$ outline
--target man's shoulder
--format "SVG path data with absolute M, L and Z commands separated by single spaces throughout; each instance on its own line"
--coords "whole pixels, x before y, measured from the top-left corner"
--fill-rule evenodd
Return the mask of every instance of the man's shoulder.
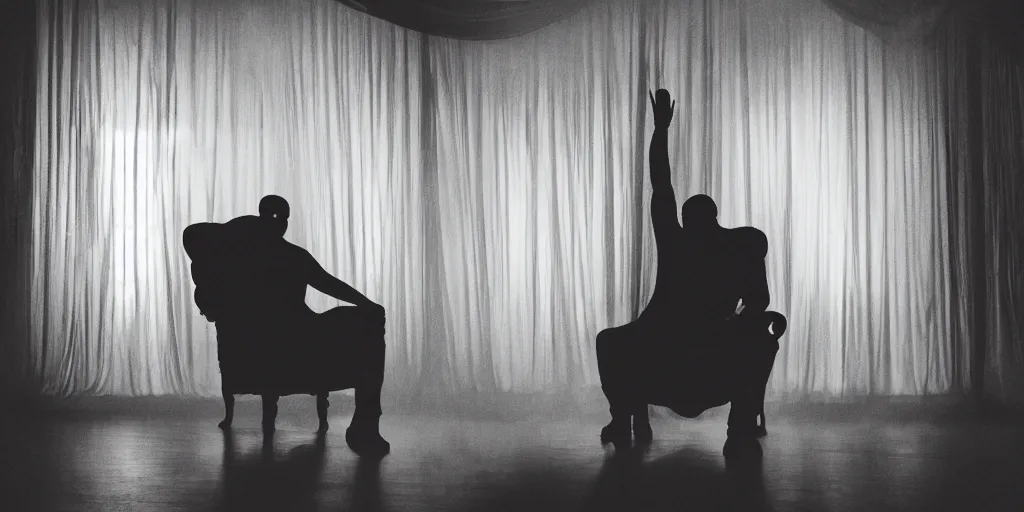
M 226 222 L 225 224 L 234 226 L 249 225 L 255 224 L 259 221 L 259 217 L 252 215 L 244 215 L 232 219 Z
M 266 227 L 257 216 L 248 215 L 237 217 L 223 224 L 225 235 L 231 237 L 239 242 L 250 241 L 254 242 L 265 238 Z
M 280 246 L 285 256 L 295 261 L 300 261 L 304 262 L 315 261 L 315 259 L 308 250 L 287 240 L 282 238 Z
M 768 241 L 764 232 L 759 229 L 748 226 L 730 229 L 729 231 L 735 243 L 738 245 L 737 250 L 750 254 L 757 257 L 766 257 L 768 250 Z
M 244 233 L 246 234 L 254 232 L 258 230 L 262 227 L 259 217 L 250 215 L 233 218 L 222 225 L 228 230 L 235 233 Z

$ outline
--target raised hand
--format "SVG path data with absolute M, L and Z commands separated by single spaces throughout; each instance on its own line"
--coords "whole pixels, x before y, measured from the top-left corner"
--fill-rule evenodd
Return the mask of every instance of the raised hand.
M 671 99 L 670 93 L 664 89 L 660 89 L 654 94 L 649 93 L 655 121 L 655 128 L 660 129 L 667 128 L 671 123 L 674 113 L 675 101 Z

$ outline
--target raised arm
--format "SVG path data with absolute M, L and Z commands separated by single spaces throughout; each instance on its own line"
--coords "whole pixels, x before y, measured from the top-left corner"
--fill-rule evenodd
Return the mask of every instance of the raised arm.
M 674 112 L 674 101 L 667 90 L 659 89 L 655 95 L 650 96 L 655 123 L 655 127 L 649 150 L 649 160 L 650 176 L 653 194 L 652 195 L 651 213 L 656 235 L 665 227 L 672 225 L 678 226 L 677 205 L 674 191 L 671 180 L 671 170 L 668 153 L 668 131 Z

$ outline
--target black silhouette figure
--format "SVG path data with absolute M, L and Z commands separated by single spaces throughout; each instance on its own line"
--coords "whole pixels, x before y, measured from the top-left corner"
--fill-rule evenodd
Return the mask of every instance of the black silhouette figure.
M 263 396 L 263 430 L 273 432 L 276 415 L 279 396 L 305 394 L 316 395 L 320 433 L 328 430 L 328 392 L 355 387 L 356 409 L 345 439 L 356 453 L 383 455 L 389 451 L 389 444 L 379 435 L 380 395 L 384 373 L 385 351 L 384 330 L 385 310 L 324 270 L 308 251 L 284 240 L 291 208 L 282 197 L 270 195 L 260 200 L 259 217 L 243 216 L 224 223 L 197 223 L 185 229 L 182 241 L 192 261 L 192 276 L 196 284 L 195 301 L 204 317 L 216 324 L 225 416 L 220 428 L 231 428 L 235 394 L 257 394 Z M 322 314 L 314 313 L 304 301 L 308 285 L 330 296 L 355 305 L 335 308 Z
M 716 203 L 707 195 L 694 195 L 681 208 L 682 226 L 678 223 L 668 157 L 667 132 L 675 110 L 668 91 L 662 89 L 651 99 L 656 123 L 649 154 L 653 194 L 651 212 L 658 253 L 658 268 L 654 294 L 640 317 L 628 325 L 603 330 L 597 337 L 597 351 L 602 387 L 610 406 L 612 420 L 601 432 L 602 441 L 616 444 L 652 441 L 653 435 L 648 416 L 648 404 L 667 406 L 681 416 L 694 418 L 709 408 L 731 403 L 726 455 L 746 447 L 745 453 L 761 453 L 756 438 L 764 434 L 763 403 L 765 388 L 786 322 L 783 315 L 766 310 L 770 299 L 764 262 L 768 246 L 765 234 L 752 227 L 728 229 L 718 225 Z

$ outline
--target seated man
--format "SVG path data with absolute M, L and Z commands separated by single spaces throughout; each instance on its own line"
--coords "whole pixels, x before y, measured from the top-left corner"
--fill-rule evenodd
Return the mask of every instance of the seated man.
M 273 431 L 279 396 L 302 393 L 316 394 L 321 433 L 327 430 L 328 391 L 355 387 L 356 409 L 345 439 L 356 453 L 385 454 L 390 446 L 379 434 L 380 398 L 385 361 L 384 310 L 356 290 L 327 273 L 307 251 L 284 240 L 290 212 L 289 204 L 279 196 L 266 196 L 260 201 L 260 217 L 244 216 L 224 224 L 218 240 L 196 225 L 185 230 L 185 245 L 194 262 L 193 277 L 197 281 L 196 300 L 207 319 L 216 322 L 226 414 L 221 428 L 231 427 L 235 393 L 262 394 L 264 429 Z M 357 307 L 340 307 L 318 315 L 304 303 L 307 285 Z M 197 247 L 210 247 L 203 255 Z M 331 367 L 340 363 L 344 368 Z
M 682 208 L 683 227 L 678 224 L 667 150 L 667 131 L 673 112 L 668 92 L 659 89 L 657 101 L 651 97 L 656 125 L 650 148 L 650 170 L 653 193 L 651 211 L 658 252 L 658 269 L 654 295 L 639 319 L 627 325 L 602 331 L 597 338 L 597 352 L 602 386 L 611 408 L 612 422 L 602 430 L 601 439 L 608 442 L 649 441 L 653 436 L 647 413 L 647 404 L 666 405 L 684 416 L 695 417 L 708 408 L 732 402 L 727 451 L 736 446 L 758 451 L 756 418 L 761 411 L 757 394 L 766 365 L 769 372 L 778 345 L 762 342 L 773 317 L 765 313 L 769 300 L 764 260 L 767 250 L 766 236 L 754 228 L 724 229 L 717 222 L 717 207 L 709 196 L 697 195 L 686 201 Z

